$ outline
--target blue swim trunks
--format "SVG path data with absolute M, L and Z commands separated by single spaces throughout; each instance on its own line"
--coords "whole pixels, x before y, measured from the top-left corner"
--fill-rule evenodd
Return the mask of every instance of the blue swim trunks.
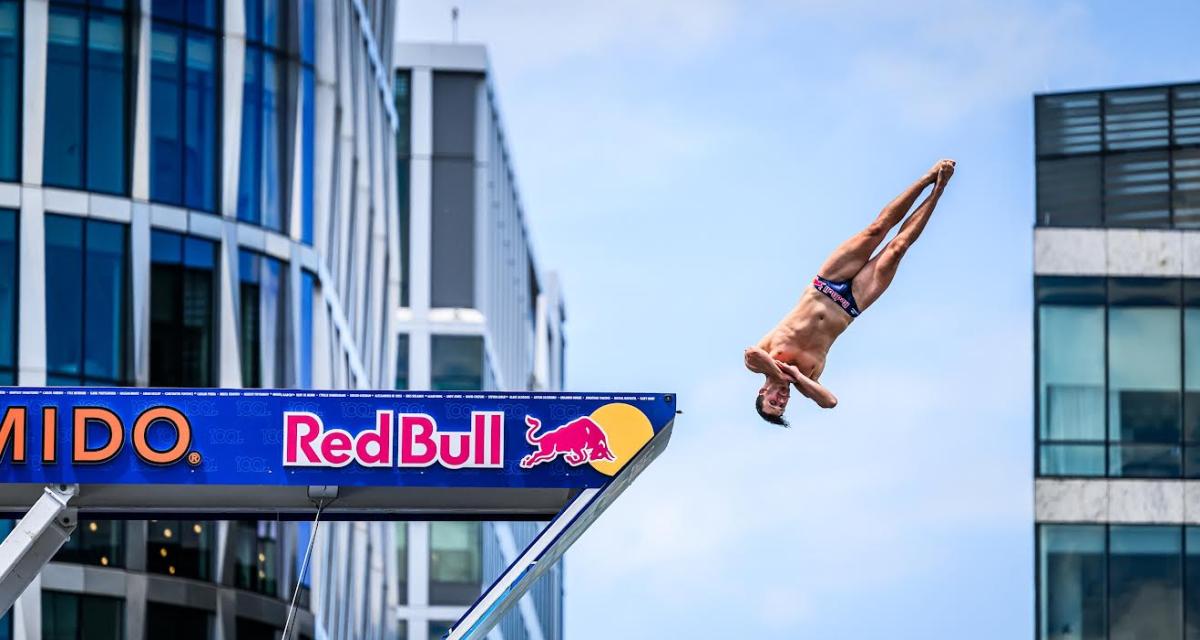
M 853 318 L 859 317 L 860 313 L 851 290 L 851 282 L 836 282 L 828 280 L 820 276 L 815 276 L 812 285 L 820 292 L 829 298 Z

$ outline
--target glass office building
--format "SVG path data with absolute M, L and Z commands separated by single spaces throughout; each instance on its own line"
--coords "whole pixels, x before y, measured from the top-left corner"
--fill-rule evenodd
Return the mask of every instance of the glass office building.
M 397 43 L 394 48 L 394 107 L 400 118 L 396 147 L 401 253 L 406 258 L 400 285 L 396 387 L 402 389 L 467 390 L 471 389 L 554 390 L 563 388 L 565 310 L 556 277 L 537 268 L 494 88 L 490 83 L 487 50 L 479 45 Z M 413 640 L 438 639 L 539 531 L 535 523 L 414 522 L 397 524 L 400 589 L 399 618 L 403 637 Z M 562 639 L 562 564 L 549 571 L 504 619 L 490 637 L 506 640 Z
M 388 0 L 0 0 L 0 384 L 360 388 L 390 388 L 396 377 L 401 271 L 392 53 L 395 2 Z M 394 638 L 399 635 L 396 525 L 382 522 L 322 524 L 309 574 L 298 571 L 314 529 L 307 523 L 190 520 L 110 521 L 83 519 L 69 541 L 0 624 L 0 637 L 31 640 L 116 639 L 278 639 L 294 591 L 300 604 L 296 625 L 299 638 Z M 236 445 L 237 433 L 203 433 L 213 444 Z
M 1167 640 L 1200 639 L 1200 391 L 1200 83 L 1040 95 L 1035 98 L 1037 183 L 1034 274 L 1035 378 L 1036 638 L 1048 640 L 1150 638 Z

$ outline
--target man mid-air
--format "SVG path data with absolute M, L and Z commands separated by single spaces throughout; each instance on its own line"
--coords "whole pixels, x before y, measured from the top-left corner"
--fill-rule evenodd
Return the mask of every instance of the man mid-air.
M 745 367 L 766 377 L 756 399 L 756 409 L 763 420 L 787 427 L 783 417 L 792 385 L 822 408 L 833 408 L 838 401 L 830 391 L 817 382 L 824 369 L 827 354 L 833 343 L 859 314 L 871 306 L 889 286 L 905 253 L 923 231 L 955 169 L 955 160 L 940 160 L 924 175 L 886 206 L 872 223 L 838 247 L 820 268 L 810 287 L 805 290 L 796 306 L 757 345 L 745 351 Z M 893 227 L 903 221 L 896 236 L 876 255 L 872 255 Z M 930 195 L 905 219 L 914 202 L 929 185 L 934 185 Z

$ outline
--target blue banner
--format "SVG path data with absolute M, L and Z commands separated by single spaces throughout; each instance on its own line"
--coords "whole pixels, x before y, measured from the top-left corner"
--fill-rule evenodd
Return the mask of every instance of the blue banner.
M 671 394 L 581 394 L 575 393 L 415 392 L 103 388 L 0 388 L 0 483 L 36 483 L 226 485 L 588 488 L 602 486 L 674 418 L 676 404 Z

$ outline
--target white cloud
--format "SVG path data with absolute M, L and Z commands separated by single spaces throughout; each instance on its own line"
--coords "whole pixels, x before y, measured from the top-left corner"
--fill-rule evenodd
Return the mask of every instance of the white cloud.
M 854 94 L 864 93 L 894 109 L 906 125 L 933 131 L 953 126 L 974 110 L 992 108 L 1012 100 L 1027 100 L 1030 94 L 1047 86 L 1049 77 L 1064 70 L 1098 64 L 1103 58 L 1081 32 L 1087 17 L 1086 6 L 1075 3 L 1053 5 L 1013 3 L 987 3 L 975 0 L 954 3 L 924 2 L 908 8 L 917 19 L 894 25 L 904 37 L 865 41 L 852 57 L 843 89 Z

